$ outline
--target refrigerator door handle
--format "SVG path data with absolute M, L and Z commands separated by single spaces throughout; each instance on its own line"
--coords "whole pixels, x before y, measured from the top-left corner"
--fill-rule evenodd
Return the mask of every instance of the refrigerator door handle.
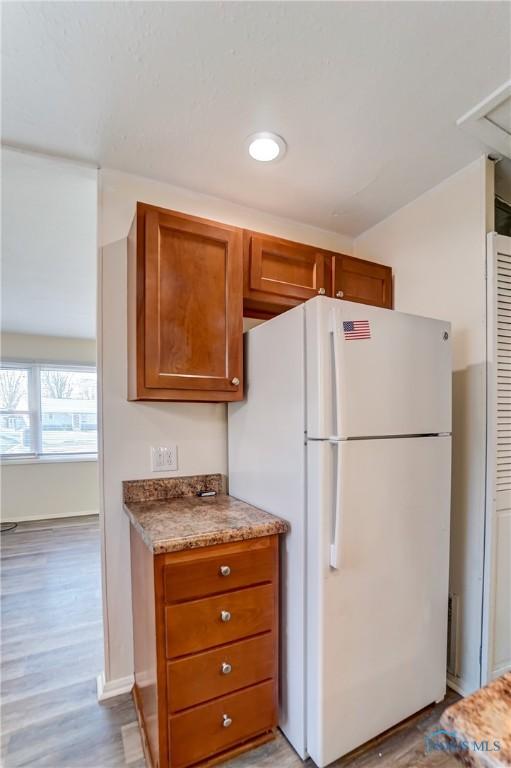
M 342 460 L 342 445 L 339 441 L 331 440 L 330 442 L 336 455 L 335 470 L 333 479 L 334 489 L 334 499 L 332 525 L 332 531 L 329 558 L 329 562 L 330 568 L 337 570 L 341 568 L 341 546 L 342 542 L 341 531 L 341 498 L 342 488 L 341 490 L 342 476 L 341 466 Z
M 334 403 L 331 405 L 334 413 L 334 434 L 336 439 L 340 439 L 342 435 L 342 428 L 341 424 L 342 420 L 341 391 L 341 361 L 343 345 L 340 330 L 337 326 L 338 322 L 338 317 L 337 312 L 333 311 L 331 319 L 332 325 L 331 333 L 332 339 L 332 360 Z

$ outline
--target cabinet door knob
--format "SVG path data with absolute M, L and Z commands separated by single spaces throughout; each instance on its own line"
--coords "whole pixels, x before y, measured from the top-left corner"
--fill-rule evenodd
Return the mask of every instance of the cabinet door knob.
M 227 565 L 222 565 L 220 568 L 220 572 L 221 576 L 229 576 L 231 572 L 231 570 L 229 566 Z
M 232 720 L 227 714 L 223 714 L 223 723 L 222 721 L 223 727 L 228 727 L 232 724 Z
M 340 290 L 336 292 L 336 297 L 339 298 L 343 298 L 344 294 L 342 290 Z
M 222 673 L 226 675 L 231 673 L 232 669 L 232 665 L 226 662 L 223 662 L 221 668 Z
M 231 381 L 231 384 L 235 386 L 238 386 L 240 383 L 240 381 L 238 377 L 234 377 Z
M 231 613 L 228 611 L 222 610 L 221 613 L 221 619 L 223 622 L 227 622 L 230 621 L 231 617 Z
M 326 291 L 325 288 L 322 287 L 318 289 L 318 294 L 321 295 L 325 295 Z

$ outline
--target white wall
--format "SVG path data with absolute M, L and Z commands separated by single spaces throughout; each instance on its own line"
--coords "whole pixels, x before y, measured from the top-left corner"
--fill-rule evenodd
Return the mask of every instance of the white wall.
M 74 161 L 1 146 L 2 197 L 1 202 L 2 226 L 2 299 L 1 318 L 3 331 L 83 338 L 95 338 L 97 242 L 97 169 Z
M 74 338 L 59 336 L 50 336 L 30 334 L 1 332 L 0 341 L 0 350 L 2 359 L 19 359 L 27 361 L 44 361 L 68 363 L 74 363 L 96 366 L 96 343 L 94 339 Z
M 272 216 L 214 198 L 151 180 L 110 170 L 101 170 L 100 175 L 100 299 L 99 364 L 101 380 L 103 425 L 102 463 L 103 589 L 105 636 L 105 679 L 110 692 L 128 687 L 133 668 L 128 521 L 121 508 L 121 484 L 123 480 L 150 477 L 150 446 L 174 442 L 178 444 L 179 467 L 177 475 L 217 472 L 227 473 L 226 409 L 224 404 L 143 403 L 127 401 L 126 258 L 126 239 L 137 200 L 323 247 L 352 253 L 352 238 Z
M 134 215 L 135 205 L 137 201 L 158 205 L 174 210 L 219 221 L 236 226 L 244 227 L 304 243 L 351 254 L 353 246 L 353 238 L 331 231 L 324 230 L 292 220 L 277 217 L 261 211 L 241 206 L 231 202 L 154 180 L 103 168 L 100 172 L 100 238 L 103 245 L 125 238 Z
M 97 461 L 76 460 L 72 461 L 28 463 L 8 466 L 2 465 L 1 472 L 1 494 L 2 520 L 19 522 L 29 520 L 41 520 L 92 514 L 97 514 L 99 510 L 98 491 L 99 486 Z
M 2 519 L 6 521 L 15 521 L 64 517 L 98 512 L 99 502 L 97 461 L 74 461 L 4 464 L 1 468 L 1 485 Z M 94 340 L 78 339 L 11 333 L 3 333 L 1 337 L 1 359 L 12 360 L 81 363 L 91 365 L 96 364 L 96 345 Z
M 451 590 L 461 596 L 460 677 L 455 682 L 464 693 L 479 688 L 479 651 L 481 639 L 481 612 L 484 536 L 485 471 L 485 242 L 488 203 L 492 201 L 491 167 L 481 158 L 360 236 L 355 240 L 355 255 L 391 265 L 394 271 L 395 308 L 402 311 L 450 320 L 452 324 L 453 356 L 453 502 L 451 526 Z

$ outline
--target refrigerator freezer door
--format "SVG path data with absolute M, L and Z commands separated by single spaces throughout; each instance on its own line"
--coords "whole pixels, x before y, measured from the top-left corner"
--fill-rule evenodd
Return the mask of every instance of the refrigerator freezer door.
M 307 387 L 307 437 L 316 439 L 451 433 L 451 366 L 450 323 L 334 299 L 318 297 L 306 303 Z
M 446 694 L 446 663 L 451 445 L 450 437 L 420 437 L 339 442 L 308 441 L 307 586 L 307 752 L 321 768 Z

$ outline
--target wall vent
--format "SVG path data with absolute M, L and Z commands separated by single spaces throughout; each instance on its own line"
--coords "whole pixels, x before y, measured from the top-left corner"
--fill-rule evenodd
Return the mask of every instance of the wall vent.
M 511 256 L 504 253 L 498 253 L 497 260 L 497 388 L 497 416 L 496 420 L 497 436 L 496 479 L 497 491 L 511 491 Z

